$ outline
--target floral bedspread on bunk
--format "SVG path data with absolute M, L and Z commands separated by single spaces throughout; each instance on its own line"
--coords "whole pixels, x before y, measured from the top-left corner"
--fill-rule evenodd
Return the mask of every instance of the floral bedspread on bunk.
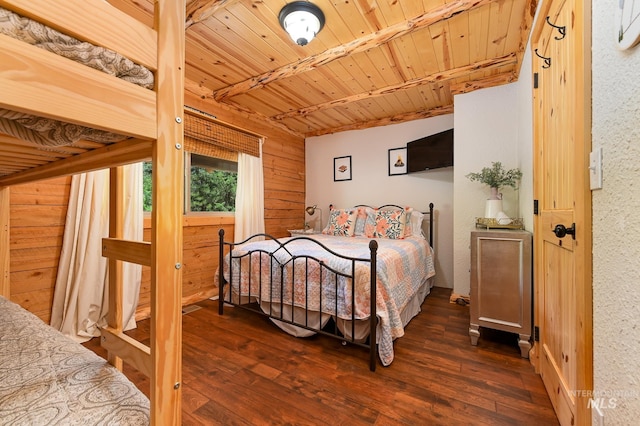
M 248 243 L 234 249 L 231 288 L 237 293 L 239 281 L 239 295 L 264 302 L 271 301 L 322 312 L 347 320 L 352 320 L 352 306 L 355 306 L 354 319 L 367 319 L 370 314 L 370 263 L 356 261 L 355 284 L 351 280 L 329 272 L 317 262 L 307 260 L 306 255 L 320 260 L 330 268 L 351 275 L 351 261 L 336 257 L 314 242 L 303 238 L 293 240 L 281 248 L 273 240 Z M 401 313 L 403 309 L 427 279 L 435 275 L 432 251 L 425 239 L 417 236 L 399 240 L 378 239 L 376 308 L 381 330 L 378 343 L 379 356 L 383 365 L 389 365 L 393 359 L 393 340 L 404 335 Z M 357 258 L 370 258 L 369 239 L 362 237 L 339 237 L 319 234 L 310 236 L 335 252 Z M 229 255 L 225 259 L 225 279 L 229 280 Z M 356 302 L 352 304 L 352 286 Z M 305 255 L 292 261 L 292 257 Z M 248 252 L 250 256 L 238 257 Z M 281 295 L 279 282 L 283 283 Z M 273 253 L 273 263 L 269 253 Z M 278 285 L 269 285 L 272 281 Z
M 23 425 L 114 425 L 149 425 L 149 400 L 120 372 L 94 353 L 45 324 L 38 318 L 14 303 L 0 296 L 0 424 Z
M 119 78 L 150 89 L 154 88 L 154 77 L 151 71 L 144 67 L 136 64 L 116 52 L 81 41 L 61 33 L 42 24 L 0 7 L 0 34 L 14 38 Z M 125 136 L 72 124 L 29 115 L 0 108 L 0 132 L 43 146 L 57 146 L 70 145 L 81 140 L 87 140 L 105 143 L 123 140 Z

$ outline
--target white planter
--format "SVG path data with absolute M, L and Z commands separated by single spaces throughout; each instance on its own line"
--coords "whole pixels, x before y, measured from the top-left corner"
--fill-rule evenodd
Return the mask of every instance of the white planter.
M 491 218 L 495 219 L 499 213 L 503 211 L 503 205 L 501 199 L 487 199 L 486 201 L 484 217 L 487 218 Z

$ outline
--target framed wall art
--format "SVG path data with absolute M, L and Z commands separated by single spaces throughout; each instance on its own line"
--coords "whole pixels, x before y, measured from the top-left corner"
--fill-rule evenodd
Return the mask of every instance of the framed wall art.
M 400 175 L 407 174 L 407 147 L 402 147 L 400 148 L 394 148 L 388 150 L 388 172 L 389 176 Z
M 352 173 L 351 156 L 335 157 L 334 160 L 334 181 L 345 181 L 352 180 Z

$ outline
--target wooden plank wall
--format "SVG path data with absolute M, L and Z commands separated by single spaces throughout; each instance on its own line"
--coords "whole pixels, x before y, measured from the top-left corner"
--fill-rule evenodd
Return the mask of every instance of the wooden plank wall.
M 64 177 L 56 179 L 34 183 L 14 186 L 10 188 L 10 267 L 11 299 L 49 323 L 55 283 L 59 260 L 70 189 L 71 177 Z
M 183 306 L 218 295 L 218 289 L 215 279 L 215 273 L 218 267 L 219 239 L 218 232 L 220 228 L 224 228 L 226 236 L 233 237 L 233 217 L 225 216 L 209 216 L 200 215 L 184 217 L 183 226 L 183 242 L 184 246 L 183 257 Z M 136 319 L 140 320 L 150 317 L 150 267 L 143 267 L 140 294 L 136 315 Z M 145 218 L 144 241 L 150 241 L 150 218 Z
M 70 188 L 70 176 L 36 183 L 16 186 L 10 189 L 11 217 L 10 242 L 11 258 L 10 269 L 11 299 L 37 315 L 48 323 L 50 315 Z M 185 100 L 186 104 L 215 115 L 221 120 L 264 136 L 263 157 L 265 196 L 265 218 L 266 232 L 277 237 L 289 236 L 287 229 L 300 229 L 304 224 L 305 171 L 304 140 L 251 117 L 245 116 L 187 92 Z M 218 230 L 224 226 L 227 237 L 233 235 L 233 218 L 191 216 L 184 219 L 184 241 L 183 304 L 189 304 L 218 294 L 213 277 L 217 268 Z M 150 284 L 150 268 L 144 267 L 137 318 L 145 318 L 149 316 Z M 150 240 L 149 223 L 145 223 L 145 240 Z

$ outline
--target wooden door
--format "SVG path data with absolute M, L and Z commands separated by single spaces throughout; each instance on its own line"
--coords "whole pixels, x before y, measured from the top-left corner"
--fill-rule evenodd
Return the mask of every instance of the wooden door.
M 592 323 L 591 198 L 589 183 L 589 163 L 591 116 L 590 2 L 575 0 L 553 0 L 543 2 L 532 38 L 534 86 L 534 192 L 539 211 L 534 220 L 534 283 L 535 325 L 539 327 L 539 341 L 535 343 L 534 364 L 540 373 L 561 425 L 590 424 L 589 392 L 592 388 Z

